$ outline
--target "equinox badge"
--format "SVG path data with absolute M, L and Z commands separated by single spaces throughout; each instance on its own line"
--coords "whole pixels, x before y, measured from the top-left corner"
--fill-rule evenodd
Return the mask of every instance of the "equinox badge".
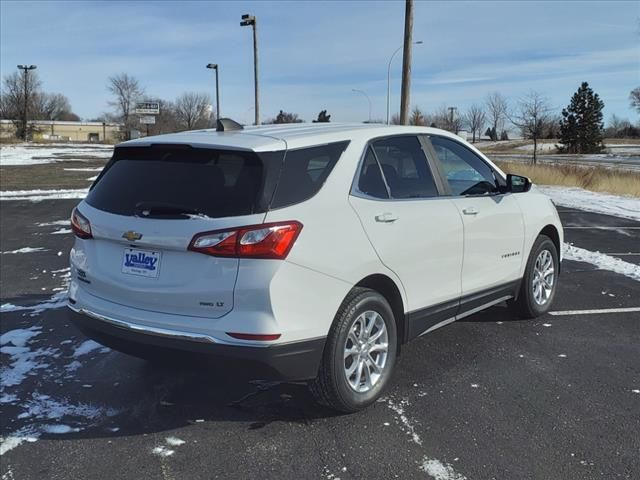
M 141 239 L 143 235 L 137 232 L 131 230 L 124 233 L 123 232 L 122 238 L 124 238 L 128 240 L 129 241 L 134 241 L 139 240 Z

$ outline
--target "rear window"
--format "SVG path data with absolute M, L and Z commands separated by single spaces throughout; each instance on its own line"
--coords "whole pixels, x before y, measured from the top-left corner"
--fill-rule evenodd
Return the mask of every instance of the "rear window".
M 130 216 L 136 215 L 167 218 L 183 218 L 191 214 L 200 214 L 215 218 L 248 215 L 301 202 L 313 196 L 322 185 L 348 143 L 332 144 L 286 152 L 282 151 L 261 153 L 201 148 L 194 148 L 187 145 L 159 145 L 140 147 L 117 147 L 114 155 L 90 190 L 86 200 L 93 207 L 112 213 Z
M 171 216 L 166 214 L 192 213 L 203 214 L 212 217 L 221 217 L 243 215 L 264 211 L 265 203 L 261 195 L 269 162 L 250 152 L 192 148 L 188 146 L 153 146 L 149 147 L 121 147 L 116 150 L 112 159 L 94 185 L 86 199 L 89 204 L 102 210 L 121 215 L 138 215 L 142 211 L 152 212 L 151 216 Z

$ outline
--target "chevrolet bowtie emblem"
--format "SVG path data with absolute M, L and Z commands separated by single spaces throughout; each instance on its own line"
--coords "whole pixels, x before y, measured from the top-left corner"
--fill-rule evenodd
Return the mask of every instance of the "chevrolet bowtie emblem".
M 141 239 L 143 235 L 137 232 L 133 231 L 128 231 L 124 233 L 123 232 L 122 238 L 124 238 L 128 240 L 129 241 L 134 241 L 139 240 Z

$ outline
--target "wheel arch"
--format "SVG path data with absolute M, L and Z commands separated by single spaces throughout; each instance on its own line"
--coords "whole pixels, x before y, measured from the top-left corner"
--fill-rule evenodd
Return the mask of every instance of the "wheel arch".
M 557 250 L 558 258 L 561 258 L 562 246 L 560 240 L 560 235 L 556 227 L 551 224 L 547 224 L 539 233 L 539 235 L 544 235 L 550 238 L 554 244 Z M 558 266 L 558 273 L 560 273 L 561 263 Z
M 406 342 L 406 336 L 407 332 L 406 323 L 406 318 L 403 298 L 400 289 L 393 279 L 383 274 L 372 274 L 359 281 L 355 286 L 372 289 L 384 296 L 391 306 L 395 319 L 397 331 L 397 352 L 400 353 L 400 346 Z

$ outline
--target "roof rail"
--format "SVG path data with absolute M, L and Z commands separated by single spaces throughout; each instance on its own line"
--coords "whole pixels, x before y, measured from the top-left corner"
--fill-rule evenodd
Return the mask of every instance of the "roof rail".
M 216 126 L 216 131 L 221 132 L 230 131 L 243 130 L 243 126 L 237 122 L 229 118 L 221 118 L 217 119 Z

